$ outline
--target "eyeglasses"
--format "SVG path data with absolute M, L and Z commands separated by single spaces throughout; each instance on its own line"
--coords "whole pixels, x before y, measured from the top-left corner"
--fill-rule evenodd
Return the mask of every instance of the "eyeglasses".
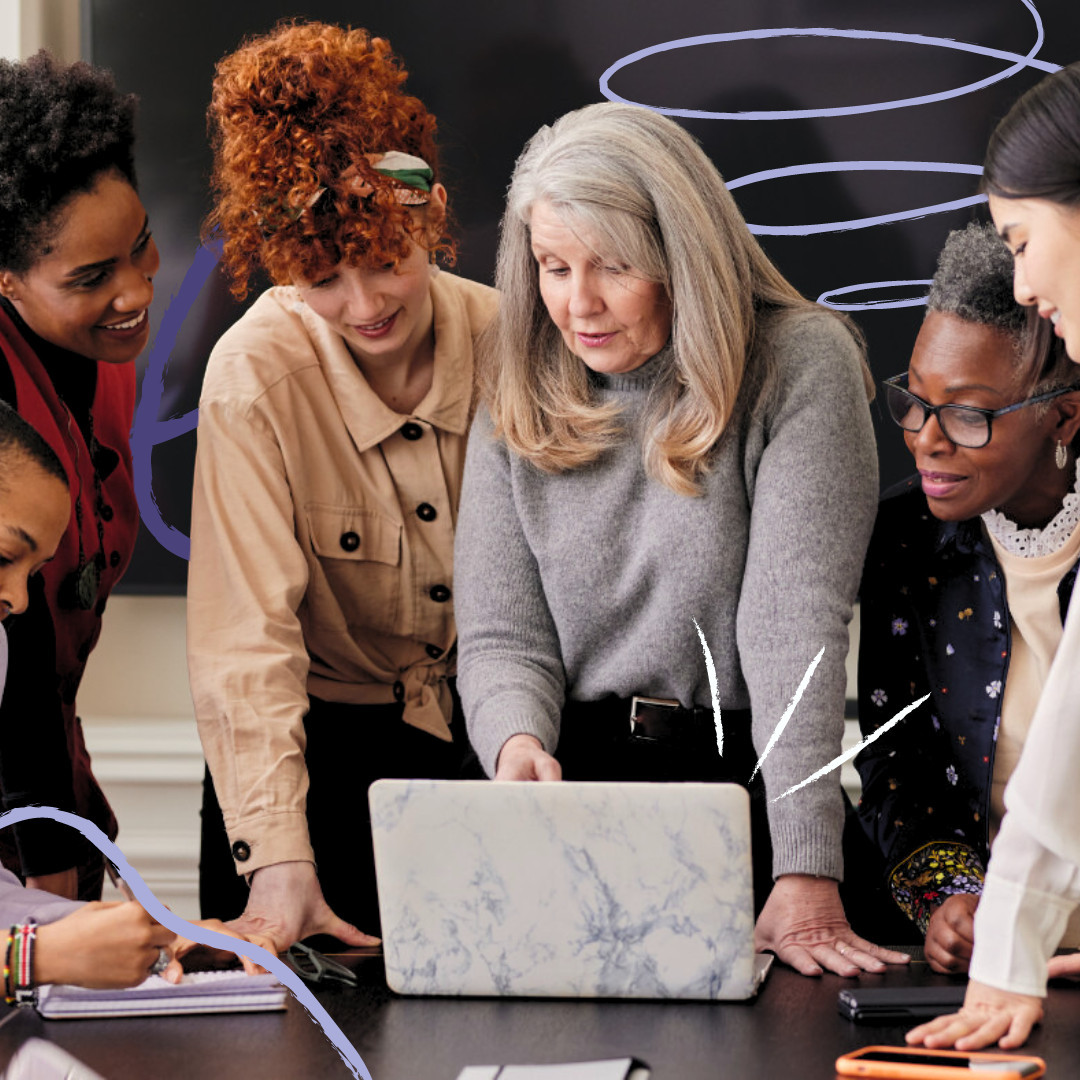
M 884 381 L 888 409 L 892 419 L 905 431 L 918 432 L 922 429 L 931 415 L 936 417 L 942 432 L 949 441 L 964 448 L 980 448 L 986 446 L 991 439 L 993 419 L 1029 406 L 1048 401 L 1080 388 L 1074 385 L 1050 391 L 997 410 L 982 409 L 974 406 L 949 404 L 933 406 L 912 393 L 903 386 L 909 376 L 905 373 Z
M 290 946 L 286 958 L 291 967 L 306 981 L 314 985 L 321 985 L 328 982 L 339 982 L 355 988 L 358 984 L 358 979 L 355 973 L 301 942 L 297 941 Z

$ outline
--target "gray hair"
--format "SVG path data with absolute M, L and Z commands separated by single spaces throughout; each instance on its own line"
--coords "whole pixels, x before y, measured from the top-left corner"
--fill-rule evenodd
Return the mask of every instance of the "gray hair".
M 512 449 L 553 472 L 586 464 L 609 446 L 618 429 L 613 410 L 591 403 L 586 366 L 568 351 L 542 302 L 530 233 L 531 209 L 543 201 L 605 262 L 632 267 L 642 278 L 662 285 L 673 305 L 672 360 L 652 396 L 643 449 L 647 471 L 678 492 L 694 494 L 712 451 L 738 408 L 747 408 L 751 395 L 741 392 L 745 381 L 762 388 L 770 383 L 769 371 L 747 371 L 760 309 L 811 306 L 775 268 L 752 236 L 715 166 L 693 138 L 671 119 L 646 108 L 603 102 L 573 112 L 535 133 L 517 162 L 509 190 L 496 269 L 496 284 L 502 295 L 499 315 L 484 345 L 487 390 L 496 427 Z
M 1019 338 L 1024 333 L 1028 323 L 1027 311 L 1015 300 L 1013 289 L 1013 259 L 1010 251 L 991 225 L 971 223 L 964 229 L 950 232 L 938 259 L 937 268 L 927 299 L 927 310 L 956 315 L 966 321 L 993 327 Z
M 1063 342 L 1054 335 L 1046 319 L 1039 318 L 1034 308 L 1019 304 L 1015 298 L 1013 284 L 1014 269 L 1013 256 L 991 224 L 970 223 L 964 230 L 951 231 L 939 256 L 937 269 L 927 299 L 927 310 L 950 314 L 969 322 L 995 328 L 1013 340 L 1018 382 L 1023 392 L 1032 395 L 1074 384 L 1076 372 L 1064 349 Z M 1034 407 L 1044 413 L 1049 405 Z

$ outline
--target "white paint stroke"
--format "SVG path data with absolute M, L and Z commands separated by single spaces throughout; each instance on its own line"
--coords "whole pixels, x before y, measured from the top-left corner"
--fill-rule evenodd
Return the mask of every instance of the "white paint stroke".
M 829 763 L 805 779 L 772 800 L 777 801 L 818 779 L 852 759 L 867 746 L 892 728 L 910 713 L 926 701 L 932 695 L 926 694 L 902 710 L 894 717 L 875 731 L 854 747 L 838 756 Z
M 714 662 L 705 637 L 697 621 L 692 619 L 703 649 L 710 688 L 711 701 L 716 731 L 717 748 L 719 756 L 723 757 L 723 735 L 720 706 L 718 698 L 718 688 L 717 677 Z
M 775 745 L 784 730 L 803 695 L 825 652 L 824 646 L 811 662 L 804 676 L 776 727 L 771 735 L 765 748 L 758 760 L 750 777 L 751 782 L 760 770 L 762 764 Z

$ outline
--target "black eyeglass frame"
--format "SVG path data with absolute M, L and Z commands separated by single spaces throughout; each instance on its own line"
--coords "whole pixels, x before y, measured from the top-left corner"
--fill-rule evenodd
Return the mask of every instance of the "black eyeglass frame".
M 989 444 L 992 436 L 992 420 L 1028 406 L 1052 400 L 1067 393 L 1080 391 L 1080 385 L 1072 385 L 1047 392 L 996 410 L 958 404 L 932 405 L 917 396 L 901 383 L 909 378 L 906 372 L 882 381 L 887 393 L 891 389 L 898 391 L 922 408 L 923 412 L 922 423 L 916 428 L 905 427 L 888 408 L 889 415 L 901 430 L 917 433 L 923 429 L 932 414 L 937 420 L 941 431 L 945 438 L 956 445 L 969 449 L 979 449 Z M 986 422 L 986 437 L 984 441 L 974 444 L 960 442 L 950 435 L 941 421 L 942 411 L 974 413 L 982 416 Z

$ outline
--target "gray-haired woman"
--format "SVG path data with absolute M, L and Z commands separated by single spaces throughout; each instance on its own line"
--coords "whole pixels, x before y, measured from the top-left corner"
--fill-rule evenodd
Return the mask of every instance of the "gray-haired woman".
M 864 783 L 858 816 L 882 859 L 883 915 L 895 904 L 925 936 L 926 957 L 935 971 L 966 972 L 974 939 L 973 922 L 994 837 L 1004 814 L 1003 791 L 1017 761 L 1062 633 L 1063 610 L 1070 602 L 1080 555 L 1080 501 L 1075 443 L 1080 424 L 1077 370 L 1048 324 L 1013 299 L 1011 256 L 991 225 L 951 233 L 943 249 L 907 373 L 887 382 L 887 400 L 919 472 L 881 502 L 861 589 L 860 720 L 866 734 L 885 723 L 899 707 L 928 693 L 933 701 L 871 744 L 856 760 Z M 1069 944 L 1080 943 L 1079 918 Z
M 473 743 L 487 772 L 499 779 L 597 778 L 749 781 L 756 760 L 812 662 L 822 654 L 793 720 L 766 759 L 754 786 L 756 885 L 777 879 L 758 922 L 757 941 L 808 975 L 830 969 L 849 976 L 902 958 L 853 935 L 839 901 L 843 801 L 836 773 L 778 799 L 837 754 L 842 730 L 847 625 L 876 501 L 876 465 L 861 344 L 849 324 L 800 297 L 757 246 L 711 161 L 677 123 L 645 109 L 603 103 L 569 114 L 534 136 L 516 165 L 504 220 L 496 275 L 504 299 L 485 351 L 486 402 L 470 438 L 455 554 L 460 686 Z M 705 636 L 715 667 L 725 749 L 719 757 L 707 666 L 695 622 Z

